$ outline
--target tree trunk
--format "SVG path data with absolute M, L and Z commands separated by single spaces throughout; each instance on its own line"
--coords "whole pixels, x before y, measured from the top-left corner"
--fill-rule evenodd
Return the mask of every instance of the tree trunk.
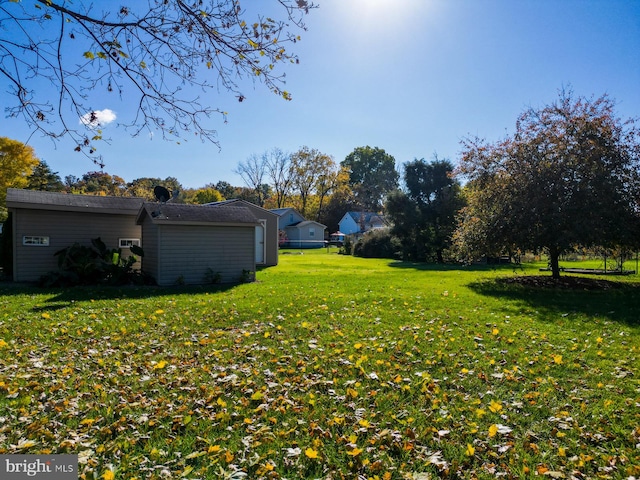
M 552 278 L 556 279 L 560 279 L 559 257 L 560 253 L 556 247 L 549 247 L 549 263 L 552 273 Z

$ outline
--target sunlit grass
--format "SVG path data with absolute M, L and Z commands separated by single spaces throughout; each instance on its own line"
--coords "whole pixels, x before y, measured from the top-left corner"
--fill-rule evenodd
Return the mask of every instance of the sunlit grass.
M 0 290 L 1 319 L 0 328 L 0 453 L 80 453 L 82 478 L 94 478 L 112 469 L 118 478 L 242 478 L 404 478 L 420 478 L 417 473 L 470 478 L 549 476 L 556 478 L 626 478 L 640 475 L 639 299 L 636 276 L 613 279 L 621 286 L 603 291 L 539 290 L 496 281 L 519 275 L 539 275 L 539 265 L 487 267 L 440 267 L 353 258 L 318 249 L 281 255 L 279 266 L 257 271 L 257 283 L 203 288 L 80 289 L 66 292 L 7 287 Z

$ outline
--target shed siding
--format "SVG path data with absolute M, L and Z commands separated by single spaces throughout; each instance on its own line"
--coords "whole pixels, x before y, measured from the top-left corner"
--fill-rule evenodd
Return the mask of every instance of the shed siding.
M 205 284 L 208 269 L 221 275 L 221 282 L 230 283 L 240 281 L 244 271 L 255 271 L 255 229 L 254 225 L 244 227 L 214 226 L 157 225 L 158 245 L 161 251 L 155 272 L 146 270 L 155 277 L 159 285 L 173 285 L 180 281 L 186 284 Z
M 157 279 L 159 266 L 159 240 L 158 229 L 147 219 L 142 225 L 142 233 L 144 244 L 144 256 L 142 260 L 142 270 Z
M 108 248 L 117 248 L 119 238 L 136 238 L 141 239 L 141 228 L 135 224 L 135 215 L 123 215 L 20 209 L 13 209 L 18 215 L 14 215 L 14 281 L 36 281 L 44 274 L 57 268 L 57 260 L 54 253 L 75 243 L 90 246 L 93 238 L 100 237 Z M 24 235 L 31 236 L 44 236 L 49 237 L 49 246 L 22 246 L 22 239 Z

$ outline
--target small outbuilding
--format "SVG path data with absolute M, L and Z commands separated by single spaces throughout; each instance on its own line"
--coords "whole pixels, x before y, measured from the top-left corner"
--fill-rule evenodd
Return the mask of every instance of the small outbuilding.
M 158 285 L 193 284 L 202 284 L 215 282 L 230 283 L 247 280 L 255 276 L 256 258 L 255 236 L 256 228 L 260 223 L 254 214 L 247 207 L 230 205 L 193 205 L 162 203 L 143 203 L 136 220 L 137 225 L 141 226 L 145 254 L 142 260 L 142 270 L 155 278 Z
M 141 246 L 141 229 L 134 221 L 144 201 L 142 198 L 67 194 L 63 193 L 8 188 L 6 202 L 11 218 L 11 242 L 13 246 L 13 281 L 28 282 L 38 281 L 41 276 L 58 268 L 55 252 L 77 243 L 91 247 L 91 239 L 99 237 L 109 249 L 118 248 L 127 249 L 133 244 Z

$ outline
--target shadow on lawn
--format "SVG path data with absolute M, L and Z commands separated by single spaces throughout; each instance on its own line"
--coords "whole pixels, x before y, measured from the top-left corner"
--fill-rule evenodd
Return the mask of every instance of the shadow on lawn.
M 462 264 L 448 264 L 426 263 L 415 262 L 395 261 L 391 261 L 388 265 L 393 268 L 423 271 L 432 271 L 436 272 L 443 271 L 457 271 L 472 272 L 476 271 L 480 272 L 497 271 L 512 273 L 520 273 L 524 271 L 522 266 L 518 264 L 497 264 L 493 265 L 479 264 L 464 265 Z
M 107 286 L 84 286 L 65 288 L 44 288 L 22 285 L 0 285 L 0 295 L 30 295 L 34 294 L 50 296 L 45 303 L 32 308 L 33 312 L 41 312 L 54 311 L 69 307 L 75 302 L 79 302 L 95 300 L 116 300 L 145 299 L 188 294 L 218 293 L 230 290 L 242 284 L 236 283 L 232 284 L 218 284 L 191 286 L 158 287 L 154 286 L 121 286 L 117 287 Z
M 551 319 L 568 314 L 575 313 L 604 318 L 635 327 L 640 327 L 640 283 L 619 282 L 600 278 L 580 277 L 566 275 L 555 281 L 549 276 L 522 275 L 514 277 L 485 280 L 469 283 L 467 287 L 479 294 L 527 304 L 539 311 L 545 312 L 545 316 Z

